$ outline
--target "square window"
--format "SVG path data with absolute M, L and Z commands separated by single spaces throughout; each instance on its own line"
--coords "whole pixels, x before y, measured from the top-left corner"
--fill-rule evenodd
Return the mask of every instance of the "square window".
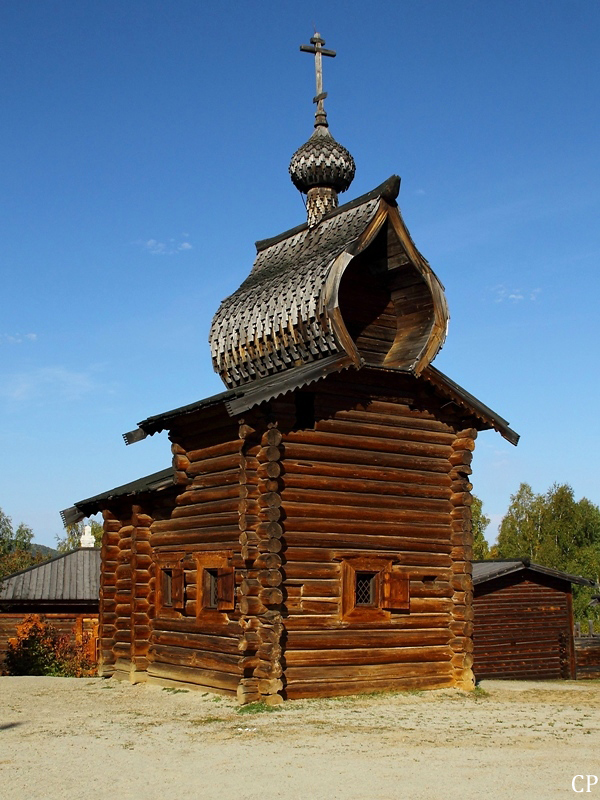
M 357 572 L 355 580 L 355 605 L 364 607 L 368 605 L 372 607 L 376 605 L 376 581 L 378 572 Z

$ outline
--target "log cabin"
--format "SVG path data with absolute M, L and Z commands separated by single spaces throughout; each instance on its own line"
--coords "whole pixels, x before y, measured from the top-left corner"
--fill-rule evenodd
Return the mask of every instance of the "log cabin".
M 90 660 L 96 661 L 99 620 L 100 551 L 94 548 L 93 543 L 68 553 L 62 554 L 42 563 L 4 577 L 0 582 L 0 668 L 1 672 L 9 641 L 17 635 L 17 629 L 30 614 L 42 615 L 62 634 L 68 635 L 73 640 L 86 640 L 86 651 Z
M 474 562 L 473 567 L 474 601 L 474 673 L 477 680 L 489 678 L 543 680 L 548 679 L 575 679 L 579 671 L 583 675 L 583 658 L 580 666 L 577 662 L 574 635 L 572 588 L 574 584 L 594 586 L 592 581 L 533 563 L 527 559 Z
M 210 343 L 213 365 L 227 387 L 223 393 L 146 419 L 124 437 L 128 445 L 166 429 L 172 444 L 172 469 L 80 502 L 64 513 L 67 522 L 100 510 L 104 518 L 101 594 L 101 673 L 131 680 L 193 686 L 237 696 L 241 703 L 357 693 L 376 690 L 451 687 L 472 688 L 471 462 L 478 430 L 494 429 L 515 445 L 518 437 L 505 420 L 430 364 L 444 343 L 449 315 L 442 284 L 412 241 L 397 204 L 401 180 L 395 175 L 370 192 L 339 207 L 338 194 L 350 188 L 355 168 L 351 154 L 331 136 L 323 103 L 320 64 L 324 42 L 317 33 L 305 47 L 317 60 L 317 106 L 313 135 L 293 154 L 289 169 L 293 184 L 306 196 L 307 220 L 289 231 L 257 243 L 257 257 L 248 278 L 220 306 L 211 324 Z

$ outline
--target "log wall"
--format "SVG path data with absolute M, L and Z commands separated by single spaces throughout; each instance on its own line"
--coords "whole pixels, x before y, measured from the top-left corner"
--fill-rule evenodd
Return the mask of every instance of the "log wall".
M 180 491 L 172 512 L 163 519 L 155 520 L 150 527 L 149 544 L 152 550 L 157 576 L 150 583 L 156 608 L 149 639 L 147 674 L 156 683 L 184 682 L 222 693 L 235 694 L 243 672 L 238 645 L 241 635 L 239 611 L 202 610 L 201 601 L 201 564 L 210 565 L 211 556 L 215 558 L 215 566 L 222 566 L 223 558 L 239 569 L 242 565 L 240 553 L 240 506 L 245 494 L 241 469 L 243 441 L 239 434 L 238 425 L 221 408 L 205 413 L 200 421 L 186 420 L 184 425 L 171 431 L 173 462 Z M 161 560 L 175 559 L 183 571 L 183 601 L 180 609 L 162 608 L 157 601 L 158 588 L 156 584 Z
M 504 576 L 477 586 L 474 599 L 474 671 L 476 678 L 547 679 L 575 678 L 571 589 L 570 583 L 527 571 Z
M 423 410 L 413 399 L 367 399 L 344 381 L 339 388 L 332 380 L 316 396 L 314 429 L 293 430 L 294 403 L 279 400 L 272 412 L 286 430 L 282 443 L 281 484 L 285 626 L 285 696 L 291 698 L 345 694 L 383 689 L 436 688 L 453 686 L 472 687 L 472 611 L 470 501 L 468 472 L 476 431 L 440 420 L 444 415 Z M 390 561 L 409 581 L 410 609 L 343 618 L 343 561 L 359 557 Z
M 377 371 L 378 386 L 348 375 L 320 381 L 313 392 L 293 392 L 233 420 L 221 406 L 180 417 L 170 431 L 177 494 L 159 513 L 153 501 L 106 512 L 101 596 L 103 671 L 118 677 L 146 676 L 155 683 L 188 683 L 214 691 L 235 694 L 242 703 L 353 693 L 385 689 L 472 687 L 472 622 L 470 466 L 476 433 L 453 404 L 444 403 L 422 380 Z M 235 586 L 230 605 L 210 609 L 206 603 L 206 570 L 228 569 Z M 375 571 L 379 607 L 349 607 L 358 569 Z M 383 606 L 383 588 L 398 604 Z

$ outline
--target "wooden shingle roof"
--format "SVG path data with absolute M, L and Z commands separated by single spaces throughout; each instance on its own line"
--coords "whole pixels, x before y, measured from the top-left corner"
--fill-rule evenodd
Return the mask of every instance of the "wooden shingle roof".
M 82 548 L 72 552 L 60 555 L 47 562 L 21 571 L 5 577 L 0 583 L 0 601 L 25 602 L 86 602 L 99 601 L 100 565 L 100 548 Z
M 388 304 L 385 336 L 392 336 L 377 362 L 385 366 L 420 373 L 443 345 L 448 317 L 443 288 L 426 261 L 417 251 L 401 218 L 395 201 L 401 180 L 393 176 L 377 189 L 329 213 L 315 226 L 302 225 L 276 238 L 257 243 L 258 253 L 251 273 L 236 292 L 223 301 L 213 320 L 209 337 L 214 367 L 229 388 L 240 387 L 268 377 L 285 375 L 288 390 L 305 384 L 303 371 L 319 362 L 323 368 L 321 374 L 373 362 L 371 354 L 363 351 L 340 303 L 339 291 L 345 273 L 353 260 L 373 245 L 378 236 L 383 237 L 378 249 L 363 265 L 350 290 L 362 294 L 367 303 L 374 292 L 377 300 L 384 291 Z

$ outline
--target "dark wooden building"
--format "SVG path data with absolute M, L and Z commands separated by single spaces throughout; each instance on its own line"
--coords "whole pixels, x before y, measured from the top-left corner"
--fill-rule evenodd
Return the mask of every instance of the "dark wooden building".
M 173 474 L 154 476 L 77 504 L 65 514 L 69 521 L 100 509 L 106 522 L 102 554 L 101 609 L 103 672 L 132 680 L 177 681 L 235 694 L 243 702 L 340 694 L 395 688 L 472 687 L 471 462 L 477 431 L 493 428 L 515 444 L 518 438 L 504 420 L 430 364 L 444 342 L 448 316 L 443 287 L 411 239 L 397 205 L 400 179 L 394 176 L 374 190 L 338 208 L 338 193 L 347 189 L 355 173 L 352 157 L 330 134 L 320 91 L 313 135 L 291 158 L 290 177 L 307 198 L 308 221 L 257 246 L 257 258 L 247 279 L 219 308 L 211 326 L 210 341 L 213 363 L 228 389 L 221 394 L 144 420 L 125 439 L 129 444 L 166 429 L 172 442 Z M 319 62 L 323 43 L 316 33 L 310 44 Z
M 9 640 L 16 636 L 18 627 L 30 613 L 42 615 L 60 632 L 75 637 L 86 635 L 90 656 L 95 657 L 98 630 L 101 550 L 90 547 L 63 554 L 43 563 L 5 577 L 0 583 L 0 670 L 5 656 Z
M 572 584 L 593 585 L 591 581 L 532 563 L 526 560 L 479 561 L 473 564 L 474 606 L 474 671 L 476 679 L 492 678 L 539 679 L 575 678 L 577 673 L 572 602 Z

